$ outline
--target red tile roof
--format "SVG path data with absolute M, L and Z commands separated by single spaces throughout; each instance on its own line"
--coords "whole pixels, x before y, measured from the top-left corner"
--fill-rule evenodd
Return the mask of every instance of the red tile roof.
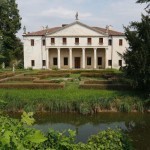
M 23 36 L 43 36 L 49 33 L 52 33 L 57 31 L 58 30 L 62 29 L 64 27 L 53 27 L 55 28 L 51 28 L 43 30 L 42 30 L 35 32 L 28 33 L 25 35 Z M 111 36 L 122 36 L 125 34 L 117 31 L 112 30 L 108 30 L 108 34 Z M 92 28 L 98 31 L 98 32 L 102 32 L 106 33 L 106 29 L 105 28 L 95 27 L 90 27 Z
M 35 32 L 28 33 L 25 35 L 23 36 L 43 36 L 48 33 L 54 32 L 61 28 L 62 27 L 53 27 L 55 28 L 51 28 L 43 30 L 42 30 Z
M 123 36 L 125 34 L 117 31 L 112 30 L 108 30 L 108 33 L 111 37 L 111 35 L 114 36 Z M 104 28 L 97 27 L 93 27 L 93 28 L 102 32 L 105 32 L 106 34 L 106 29 Z

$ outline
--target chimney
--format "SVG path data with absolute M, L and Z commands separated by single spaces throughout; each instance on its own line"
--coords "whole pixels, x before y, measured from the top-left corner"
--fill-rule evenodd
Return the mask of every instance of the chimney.
M 111 31 L 113 26 L 111 25 L 110 25 L 106 25 L 106 32 L 108 35 L 110 29 Z

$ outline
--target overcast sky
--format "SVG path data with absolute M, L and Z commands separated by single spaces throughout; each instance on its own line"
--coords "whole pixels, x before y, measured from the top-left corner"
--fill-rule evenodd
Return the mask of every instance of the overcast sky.
M 141 13 L 144 12 L 144 9 L 146 5 L 142 4 L 135 4 L 136 0 L 15 0 L 18 4 L 18 8 L 20 12 L 20 15 L 22 18 L 22 29 L 25 24 L 27 31 L 28 32 L 37 31 L 42 29 L 42 25 L 44 27 L 48 25 L 49 27 L 60 26 L 63 24 L 71 23 L 75 21 L 75 15 L 78 10 L 79 16 L 79 21 L 88 25 L 93 26 L 106 27 L 106 25 L 112 25 L 114 30 L 122 31 L 123 33 L 123 25 L 127 26 L 132 21 L 139 21 L 141 17 Z M 21 29 L 18 34 L 19 35 L 20 39 L 23 32 L 23 30 Z

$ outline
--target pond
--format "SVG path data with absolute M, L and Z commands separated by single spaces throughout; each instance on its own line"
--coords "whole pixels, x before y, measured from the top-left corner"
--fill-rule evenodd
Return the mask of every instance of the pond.
M 35 115 L 36 121 L 37 121 L 34 127 L 43 131 L 43 132 L 47 132 L 50 128 L 52 128 L 56 130 L 63 131 L 69 129 L 75 130 L 77 134 L 76 139 L 77 142 L 81 141 L 82 142 L 86 142 L 90 135 L 95 134 L 97 134 L 99 131 L 104 130 L 108 128 L 113 128 L 114 130 L 117 126 L 118 127 L 124 130 L 130 137 L 133 141 L 133 144 L 136 150 L 150 150 L 150 114 L 146 113 L 143 114 L 139 113 L 101 113 L 94 115 L 86 115 L 88 116 L 76 114 L 56 113 L 43 113 L 45 114 L 41 114 Z

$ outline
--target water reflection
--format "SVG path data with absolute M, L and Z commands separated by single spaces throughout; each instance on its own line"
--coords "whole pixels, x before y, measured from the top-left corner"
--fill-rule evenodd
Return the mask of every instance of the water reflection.
M 123 113 L 101 113 L 96 115 L 90 116 L 86 116 L 75 114 L 67 114 L 59 113 L 57 114 L 51 113 L 49 114 L 39 114 L 35 116 L 37 122 L 34 126 L 34 127 L 43 131 L 46 132 L 51 128 L 55 129 L 56 130 L 63 131 L 69 129 L 76 130 L 77 134 L 76 140 L 79 141 L 86 142 L 89 136 L 93 134 L 97 134 L 99 131 L 104 130 L 108 128 L 113 128 L 114 130 L 117 126 L 118 127 L 122 129 L 127 133 L 128 133 L 131 138 L 133 141 L 134 146 L 136 150 L 150 150 L 150 141 L 149 143 L 150 135 L 150 114 L 143 114 L 131 113 L 127 114 Z

